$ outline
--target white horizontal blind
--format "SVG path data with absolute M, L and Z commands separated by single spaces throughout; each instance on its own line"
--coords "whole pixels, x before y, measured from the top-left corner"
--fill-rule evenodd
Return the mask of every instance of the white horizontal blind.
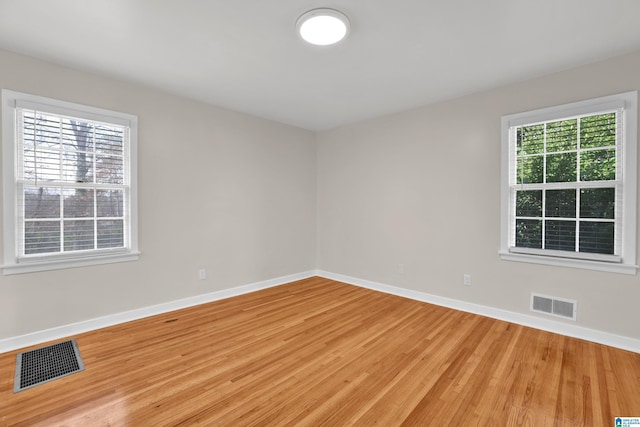
M 622 139 L 623 129 L 621 108 L 514 126 L 509 129 L 510 165 L 510 251 L 533 254 L 618 262 L 621 255 L 623 200 Z
M 129 154 L 129 128 L 121 124 L 105 122 L 51 112 L 46 107 L 36 108 L 16 107 L 17 153 L 16 182 L 17 186 L 16 239 L 18 262 L 45 257 L 90 255 L 99 252 L 112 252 L 127 249 L 129 242 L 130 224 L 128 210 L 130 197 Z

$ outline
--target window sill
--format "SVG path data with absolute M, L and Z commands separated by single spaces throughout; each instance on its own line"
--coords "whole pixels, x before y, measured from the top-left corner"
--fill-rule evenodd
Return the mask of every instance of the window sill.
M 60 259 L 43 261 L 8 264 L 1 266 L 4 275 L 10 275 L 35 272 L 64 269 L 78 267 L 106 264 L 134 261 L 139 259 L 140 252 L 131 252 L 108 255 L 104 255 L 89 257 Z
M 608 262 L 587 260 L 535 255 L 507 252 L 509 251 L 500 251 L 499 253 L 502 260 L 548 265 L 573 268 L 592 270 L 632 275 L 637 273 L 638 266 L 629 264 Z

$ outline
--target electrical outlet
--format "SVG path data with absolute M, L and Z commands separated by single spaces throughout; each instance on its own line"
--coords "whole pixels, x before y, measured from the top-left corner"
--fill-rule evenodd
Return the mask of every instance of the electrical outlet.
M 398 273 L 401 274 L 405 274 L 406 270 L 405 269 L 405 265 L 403 264 L 399 264 L 398 267 Z
M 463 277 L 463 284 L 466 286 L 471 286 L 471 275 L 469 274 L 464 274 Z
M 200 280 L 205 280 L 206 278 L 206 270 L 204 269 L 200 269 L 198 272 L 199 281 Z

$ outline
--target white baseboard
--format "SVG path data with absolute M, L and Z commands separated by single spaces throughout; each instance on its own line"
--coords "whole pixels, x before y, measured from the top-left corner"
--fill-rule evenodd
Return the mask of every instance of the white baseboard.
M 315 275 L 329 279 L 411 299 L 472 313 L 525 326 L 597 343 L 630 351 L 640 353 L 640 340 L 601 331 L 541 318 L 533 316 L 462 301 L 421 292 L 397 287 L 334 273 L 318 270 Z
M 155 305 L 118 313 L 36 332 L 0 340 L 0 353 L 34 345 L 94 330 L 164 313 L 244 294 L 315 276 L 316 271 L 308 271 L 258 282 L 233 288 L 213 292 Z
M 244 294 L 315 276 L 321 277 L 390 294 L 489 317 L 559 334 L 586 340 L 634 352 L 640 353 L 640 340 L 533 316 L 462 301 L 343 275 L 319 270 L 314 270 L 290 275 L 232 288 L 114 314 L 23 335 L 0 340 L 0 353 L 34 345 L 151 316 Z

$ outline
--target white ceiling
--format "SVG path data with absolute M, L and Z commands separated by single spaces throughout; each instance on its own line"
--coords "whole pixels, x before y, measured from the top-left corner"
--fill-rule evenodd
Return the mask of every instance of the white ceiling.
M 0 0 L 0 48 L 90 71 L 151 86 L 227 108 L 313 130 L 321 130 L 393 112 L 400 111 L 553 72 L 640 49 L 640 0 L 627 0 L 227 0 Z M 307 10 L 319 7 L 337 8 L 349 16 L 352 26 L 350 37 L 335 47 L 307 46 L 295 33 L 296 19 Z

